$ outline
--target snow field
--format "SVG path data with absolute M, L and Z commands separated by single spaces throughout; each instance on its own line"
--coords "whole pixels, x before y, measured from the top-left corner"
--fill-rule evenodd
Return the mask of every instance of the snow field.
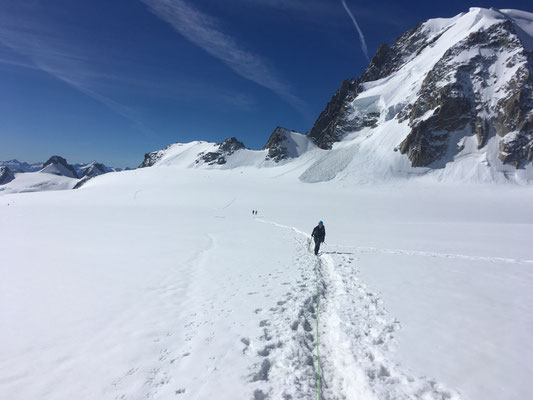
M 527 338 L 533 324 L 530 232 L 533 219 L 530 188 L 503 186 L 442 186 L 414 182 L 400 185 L 350 186 L 340 182 L 305 184 L 295 180 L 300 172 L 289 165 L 271 169 L 208 170 L 159 167 L 99 176 L 77 191 L 25 193 L 0 196 L 0 223 L 10 229 L 2 232 L 0 274 L 0 397 L 12 399 L 97 399 L 315 398 L 317 389 L 316 338 L 315 325 L 318 314 L 323 398 L 462 399 L 517 399 L 532 396 L 526 377 L 532 374 L 533 349 Z M 327 235 L 320 262 L 308 251 L 308 234 L 319 219 L 325 220 Z M 319 275 L 319 307 L 317 312 L 315 267 Z M 251 216 L 252 208 L 260 211 L 257 220 Z

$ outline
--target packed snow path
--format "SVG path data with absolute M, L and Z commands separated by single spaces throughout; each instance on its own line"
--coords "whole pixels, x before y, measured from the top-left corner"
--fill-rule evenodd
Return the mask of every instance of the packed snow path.
M 269 222 L 280 228 L 291 230 L 299 254 L 294 263 L 302 275 L 296 286 L 269 310 L 270 318 L 261 321 L 264 333 L 254 342 L 260 342 L 262 347 L 257 353 L 265 358 L 256 368 L 253 381 L 263 381 L 254 392 L 254 399 L 311 399 L 315 396 L 319 399 L 426 399 L 460 399 L 459 394 L 430 379 L 415 377 L 405 371 L 390 358 L 389 354 L 394 346 L 394 333 L 400 326 L 399 321 L 388 317 L 379 296 L 372 292 L 358 277 L 357 259 L 350 253 L 324 251 L 317 257 L 312 254 L 311 237 L 295 228 Z

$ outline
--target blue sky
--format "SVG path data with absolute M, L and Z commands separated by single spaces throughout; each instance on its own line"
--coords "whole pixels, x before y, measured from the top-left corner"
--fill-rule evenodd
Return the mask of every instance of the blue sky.
M 251 148 L 261 148 L 277 125 L 306 133 L 344 78 L 360 76 L 368 63 L 357 27 L 361 30 L 370 59 L 381 43 L 392 43 L 395 38 L 421 21 L 436 17 L 451 17 L 473 6 L 533 10 L 530 1 L 504 1 L 467 3 L 453 0 L 437 2 L 358 1 L 340 0 L 30 0 L 22 1 L 0 0 L 0 160 L 15 158 L 27 162 L 43 161 L 53 154 L 63 155 L 71 163 L 97 160 L 112 166 L 138 166 L 145 152 L 159 149 L 170 143 L 197 140 L 219 141 L 234 135 Z

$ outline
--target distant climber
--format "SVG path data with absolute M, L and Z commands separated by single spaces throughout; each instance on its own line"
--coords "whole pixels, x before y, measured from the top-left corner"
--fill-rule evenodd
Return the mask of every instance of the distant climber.
M 319 221 L 318 225 L 314 228 L 311 235 L 314 240 L 315 244 L 314 250 L 314 254 L 317 255 L 319 251 L 321 243 L 325 242 L 325 234 L 326 236 L 325 228 L 323 222 L 324 221 Z

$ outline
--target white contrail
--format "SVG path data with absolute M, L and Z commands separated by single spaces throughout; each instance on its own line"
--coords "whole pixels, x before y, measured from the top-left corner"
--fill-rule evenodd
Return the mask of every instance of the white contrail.
M 290 85 L 280 78 L 269 62 L 262 57 L 244 49 L 234 38 L 221 30 L 217 19 L 196 9 L 193 1 L 183 0 L 140 0 L 158 17 L 169 24 L 178 32 L 194 44 L 200 47 L 209 54 L 222 61 L 237 74 L 266 88 L 271 90 L 305 116 L 308 115 L 307 106 L 305 102 L 294 94 Z
M 341 2 L 344 8 L 352 20 L 355 27 L 359 35 L 361 43 L 361 46 L 367 60 L 369 60 L 367 47 L 364 36 L 355 18 L 349 9 L 347 5 L 345 0 L 341 0 Z

